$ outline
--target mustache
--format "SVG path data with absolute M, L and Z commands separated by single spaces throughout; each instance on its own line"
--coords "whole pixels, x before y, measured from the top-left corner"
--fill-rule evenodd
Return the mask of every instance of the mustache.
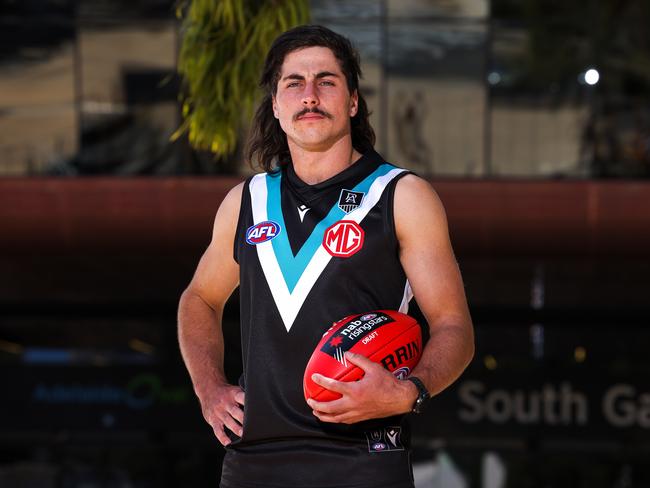
M 332 115 L 325 111 L 318 108 L 319 107 L 316 107 L 312 108 L 306 108 L 302 110 L 294 115 L 293 120 L 296 120 L 305 115 L 308 113 L 315 113 L 323 116 L 327 118 L 332 119 Z

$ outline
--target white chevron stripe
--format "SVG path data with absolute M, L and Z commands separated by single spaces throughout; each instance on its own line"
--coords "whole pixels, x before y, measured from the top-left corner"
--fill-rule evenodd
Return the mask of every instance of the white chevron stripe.
M 403 297 L 398 311 L 405 314 L 408 314 L 409 306 L 409 302 L 414 296 L 411 288 L 410 283 L 407 278 L 406 282 Z
M 259 260 L 271 292 L 287 332 L 290 330 L 307 296 L 332 257 L 320 244 L 304 271 L 291 294 L 288 289 L 273 249 L 271 240 L 266 242 L 256 245 Z M 405 170 L 397 168 L 377 178 L 371 185 L 360 207 L 359 207 L 342 218 L 360 223 L 379 200 L 385 188 L 392 179 Z M 267 220 L 267 197 L 266 174 L 258 174 L 251 179 L 250 186 L 251 202 L 254 224 Z

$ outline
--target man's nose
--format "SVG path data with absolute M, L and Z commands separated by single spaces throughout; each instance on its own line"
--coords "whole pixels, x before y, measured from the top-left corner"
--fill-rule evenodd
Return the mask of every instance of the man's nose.
M 307 83 L 304 90 L 303 99 L 303 104 L 310 107 L 313 106 L 318 106 L 319 102 L 317 91 L 315 83 Z

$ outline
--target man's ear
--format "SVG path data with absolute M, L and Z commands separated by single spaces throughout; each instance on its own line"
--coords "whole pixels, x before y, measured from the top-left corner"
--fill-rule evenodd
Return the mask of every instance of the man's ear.
M 274 116 L 277 120 L 279 118 L 279 114 L 276 101 L 275 96 L 272 96 L 272 107 Z
M 353 90 L 355 91 L 351 94 L 350 103 L 350 117 L 354 117 L 357 114 L 358 110 L 358 90 Z

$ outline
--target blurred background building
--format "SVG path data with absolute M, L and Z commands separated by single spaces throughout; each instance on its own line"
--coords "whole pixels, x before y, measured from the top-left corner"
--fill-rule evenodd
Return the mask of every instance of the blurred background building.
M 433 401 L 426 413 L 413 421 L 417 486 L 518 487 L 650 487 L 650 398 L 647 320 L 650 309 L 650 65 L 650 3 L 644 0 L 346 0 L 311 0 L 312 19 L 351 38 L 362 55 L 363 85 L 382 155 L 430 179 L 445 204 L 477 332 L 476 359 L 458 383 Z M 174 0 L 0 0 L 0 378 L 3 395 L 0 419 L 0 486 L 69 487 L 119 487 L 216 486 L 222 452 L 203 420 L 178 352 L 175 327 L 175 305 L 210 237 L 213 216 L 226 191 L 250 172 L 237 155 L 222 161 L 190 148 L 184 138 L 169 142 L 181 119 L 175 63 L 181 37 Z M 226 311 L 227 369 L 232 379 L 240 371 L 236 295 Z

